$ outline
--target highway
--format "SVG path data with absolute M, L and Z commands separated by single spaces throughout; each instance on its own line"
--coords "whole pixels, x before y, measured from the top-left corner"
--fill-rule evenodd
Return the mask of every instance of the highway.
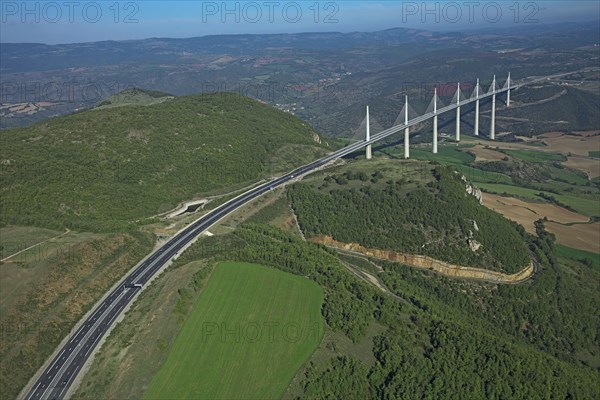
M 141 289 L 133 285 L 138 284 L 144 285 L 167 263 L 195 238 L 214 224 L 240 207 L 274 188 L 282 185 L 321 166 L 335 158 L 328 156 L 327 160 L 321 159 L 297 169 L 287 174 L 252 189 L 211 211 L 191 224 L 158 249 L 127 276 L 122 283 L 107 296 L 94 310 L 38 378 L 26 399 L 62 399 L 70 386 L 101 339 L 121 313 L 133 299 L 136 293 Z
M 125 277 L 123 282 L 99 303 L 65 345 L 56 352 L 54 357 L 44 370 L 38 372 L 37 377 L 25 399 L 30 400 L 63 399 L 75 379 L 102 339 L 114 322 L 133 300 L 140 288 L 133 285 L 145 285 L 171 260 L 187 245 L 199 235 L 232 212 L 274 188 L 280 186 L 309 173 L 337 159 L 347 155 L 411 126 L 427 120 L 436 114 L 432 112 L 410 120 L 407 124 L 398 125 L 373 135 L 370 141 L 363 141 L 351 144 L 322 158 L 254 188 L 233 199 L 204 215 L 186 227 L 153 253 Z M 437 110 L 437 115 L 456 109 L 456 103 Z M 460 102 L 461 106 L 474 102 L 474 97 Z M 492 96 L 491 92 L 479 96 L 479 100 Z M 528 84 L 549 78 L 544 77 L 529 81 Z M 507 91 L 509 87 L 494 92 L 498 94 Z M 525 84 L 510 86 L 511 91 Z

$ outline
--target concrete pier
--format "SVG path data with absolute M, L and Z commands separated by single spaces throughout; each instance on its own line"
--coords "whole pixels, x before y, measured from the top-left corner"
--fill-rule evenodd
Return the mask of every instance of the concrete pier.
M 476 92 L 475 113 L 474 134 L 475 136 L 479 136 L 479 108 L 480 104 L 479 95 L 479 79 L 477 79 Z
M 511 95 L 510 86 L 511 88 L 511 80 L 510 71 L 508 74 L 507 85 L 508 89 L 509 88 L 507 91 L 507 107 L 510 107 Z
M 369 106 L 367 106 L 366 113 L 366 141 L 370 141 L 370 121 L 369 110 Z M 372 158 L 372 146 L 369 144 L 366 148 L 366 159 L 369 160 Z
M 405 128 L 404 137 L 404 159 L 408 159 L 410 155 L 409 144 L 409 133 L 410 131 L 408 126 Z M 405 125 L 408 125 L 409 117 L 408 116 L 408 96 L 406 96 L 405 99 Z
M 456 102 L 457 100 L 456 117 L 456 141 L 460 143 L 460 105 L 459 107 L 460 101 L 460 83 L 458 83 L 457 86 L 457 94 L 456 92 L 457 97 Z
M 492 105 L 491 116 L 490 137 L 491 140 L 495 140 L 495 123 L 496 101 L 496 78 L 494 74 L 493 85 Z
M 437 154 L 438 152 L 438 125 L 437 104 L 437 88 L 434 88 L 434 107 L 433 128 L 433 154 Z

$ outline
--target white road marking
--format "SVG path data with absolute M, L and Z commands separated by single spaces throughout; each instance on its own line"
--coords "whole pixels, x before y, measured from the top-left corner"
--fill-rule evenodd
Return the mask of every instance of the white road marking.
M 53 368 L 57 361 L 58 362 L 60 358 L 60 357 L 65 351 L 64 349 L 59 355 L 52 365 L 50 366 L 50 370 L 53 369 Z

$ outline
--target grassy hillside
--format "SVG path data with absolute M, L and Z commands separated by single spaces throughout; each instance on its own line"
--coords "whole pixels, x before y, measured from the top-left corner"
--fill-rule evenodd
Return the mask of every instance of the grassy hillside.
M 406 170 L 401 180 L 391 171 L 382 171 L 368 163 L 359 162 L 352 164 L 339 173 L 322 177 L 309 184 L 298 184 L 288 189 L 289 198 L 297 215 L 300 226 L 307 237 L 326 235 L 345 243 L 353 242 L 368 247 L 430 256 L 448 262 L 514 273 L 522 269 L 530 262 L 523 238 L 524 231 L 498 214 L 480 205 L 474 196 L 467 194 L 465 182 L 452 169 L 439 167 L 408 177 Z M 474 251 L 469 247 L 469 241 L 478 243 L 482 246 Z M 400 163 L 415 168 L 424 163 Z
M 214 94 L 183 97 L 148 106 L 131 106 L 92 110 L 50 120 L 30 127 L 1 131 L 0 168 L 2 208 L 0 224 L 32 225 L 55 228 L 67 227 L 83 230 L 105 231 L 125 228 L 130 222 L 168 210 L 183 200 L 241 183 L 269 176 L 276 170 L 291 168 L 286 162 L 295 163 L 306 162 L 323 153 L 323 147 L 316 143 L 313 129 L 295 117 L 245 97 L 233 94 Z M 294 146 L 296 157 L 291 161 L 274 157 L 280 148 Z

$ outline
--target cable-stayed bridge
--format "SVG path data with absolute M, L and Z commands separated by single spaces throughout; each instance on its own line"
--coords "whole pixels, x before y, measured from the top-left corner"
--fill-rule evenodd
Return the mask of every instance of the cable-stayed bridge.
M 566 75 L 567 73 L 532 79 L 518 83 L 513 82 L 509 72 L 503 88 L 498 87 L 495 75 L 488 91 L 483 91 L 478 79 L 471 96 L 465 97 L 462 93 L 458 82 L 457 89 L 450 104 L 442 107 L 438 107 L 440 101 L 435 88 L 430 105 L 423 115 L 409 119 L 409 110 L 413 110 L 409 107 L 408 96 L 405 96 L 405 103 L 401 113 L 396 121 L 397 123 L 404 114 L 404 121 L 371 136 L 369 121 L 369 109 L 367 105 L 366 118 L 365 137 L 364 141 L 354 143 L 341 150 L 343 156 L 351 153 L 366 146 L 366 158 L 370 159 L 372 155 L 372 144 L 394 134 L 404 130 L 404 158 L 410 158 L 410 128 L 415 125 L 433 119 L 433 137 L 431 149 L 435 155 L 438 151 L 438 116 L 456 109 L 456 116 L 455 135 L 456 141 L 460 141 L 461 129 L 461 107 L 475 103 L 475 113 L 473 134 L 478 137 L 480 133 L 480 101 L 491 97 L 491 115 L 489 139 L 495 140 L 496 108 L 496 102 L 497 96 L 506 94 L 506 106 L 510 108 L 511 96 L 511 91 L 518 89 L 523 86 Z
M 510 95 L 511 91 L 539 82 L 553 79 L 572 74 L 571 72 L 541 77 L 537 77 L 517 83 L 513 82 L 509 76 L 504 86 L 500 89 L 497 88 L 495 80 L 487 93 L 476 92 L 480 86 L 476 85 L 475 95 L 465 99 L 459 98 L 449 105 L 445 106 L 441 108 L 437 108 L 438 95 L 435 92 L 430 106 L 426 112 L 422 115 L 386 129 L 371 136 L 370 133 L 369 124 L 366 125 L 365 140 L 351 144 L 323 158 L 329 161 L 345 156 L 366 147 L 367 159 L 372 152 L 370 149 L 372 144 L 401 131 L 405 130 L 405 157 L 410 146 L 406 130 L 415 125 L 433 119 L 433 138 L 432 149 L 433 153 L 437 153 L 437 121 L 439 115 L 453 110 L 457 110 L 457 139 L 460 140 L 460 108 L 471 103 L 475 103 L 476 111 L 474 135 L 479 135 L 479 105 L 480 101 L 490 97 L 492 98 L 492 116 L 490 134 L 490 139 L 495 140 L 495 101 L 497 96 L 506 93 L 507 97 L 507 106 L 510 106 Z M 367 115 L 369 112 L 367 105 Z M 430 107 L 433 111 L 428 111 Z M 458 98 L 455 94 L 454 99 Z

